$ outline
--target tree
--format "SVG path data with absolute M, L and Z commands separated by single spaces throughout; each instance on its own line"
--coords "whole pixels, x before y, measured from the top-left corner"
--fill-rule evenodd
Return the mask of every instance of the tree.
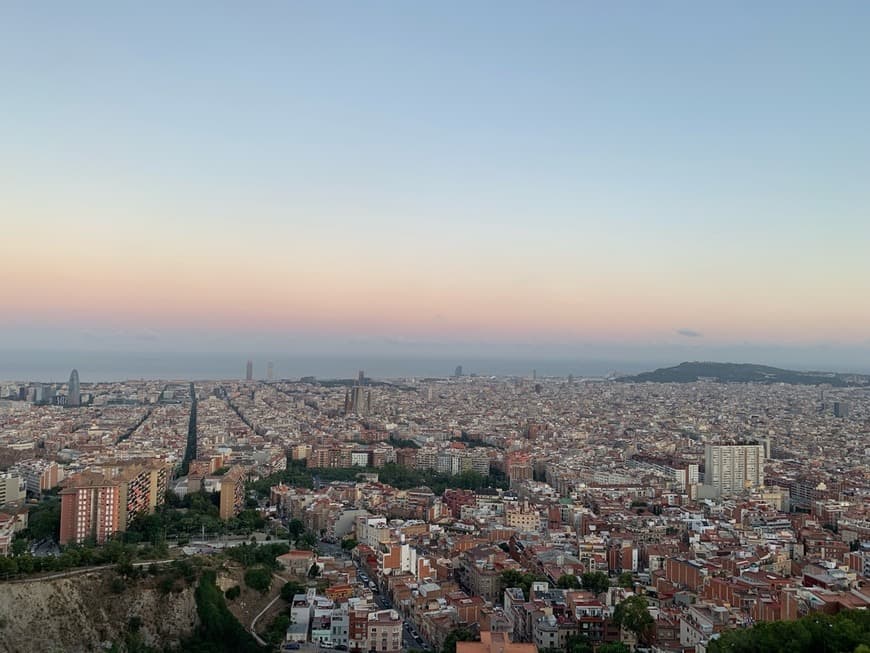
M 556 586 L 561 589 L 579 589 L 581 585 L 576 575 L 572 574 L 564 574 L 559 577 L 557 581 Z
M 48 538 L 56 540 L 59 538 L 60 524 L 60 501 L 59 497 L 50 497 L 37 505 L 30 509 L 28 516 L 28 533 L 32 539 L 37 540 Z
M 632 589 L 634 585 L 634 578 L 632 572 L 627 571 L 620 574 L 617 580 L 617 586 L 627 589 Z
M 638 642 L 644 644 L 648 642 L 652 634 L 654 621 L 648 610 L 647 602 L 642 596 L 636 595 L 627 598 L 616 606 L 614 613 L 614 621 L 617 625 L 630 631 L 637 637 Z
M 606 591 L 610 586 L 609 578 L 605 573 L 597 571 L 591 571 L 589 572 L 584 572 L 581 577 L 583 589 L 585 589 L 597 595 Z
M 621 642 L 604 643 L 598 648 L 597 653 L 631 653 L 629 647 L 625 644 Z
M 442 649 L 442 653 L 456 653 L 456 644 L 460 641 L 476 641 L 476 639 L 468 629 L 464 628 L 459 628 L 450 632 L 445 639 Z
M 264 639 L 274 646 L 276 646 L 284 640 L 288 626 L 290 625 L 291 621 L 289 616 L 285 614 L 278 614 L 273 620 L 264 634 Z
M 0 579 L 4 579 L 16 575 L 18 572 L 18 564 L 16 558 L 4 557 L 0 556 Z
M 291 601 L 296 594 L 304 593 L 305 589 L 301 584 L 294 581 L 288 581 L 281 587 L 281 598 L 286 601 Z
M 257 566 L 245 570 L 244 579 L 246 585 L 251 588 L 259 591 L 265 594 L 270 589 L 272 580 L 271 570 L 262 566 Z
M 566 639 L 566 653 L 593 653 L 593 648 L 586 636 L 581 634 L 571 634 Z
M 313 550 L 317 543 L 317 538 L 315 534 L 311 531 L 307 531 L 296 541 L 297 548 L 305 550 Z
M 236 619 L 228 609 L 223 595 L 215 584 L 216 572 L 212 570 L 204 570 L 196 589 L 195 594 L 199 624 L 194 634 L 188 639 L 182 642 L 181 649 L 187 653 L 211 653 L 215 651 L 234 651 L 234 653 L 260 653 L 264 650 L 258 646 L 252 637 Z
M 309 578 L 317 578 L 320 574 L 320 570 L 316 562 L 311 564 L 313 565 L 309 568 L 308 575 Z
M 711 641 L 708 650 L 712 653 L 748 653 L 758 651 L 777 653 L 815 653 L 822 650 L 828 653 L 870 653 L 870 613 L 865 610 L 851 610 L 829 615 L 816 612 L 795 621 L 785 622 L 762 622 L 751 628 L 723 632 L 719 639 Z
M 301 520 L 297 519 L 291 519 L 287 526 L 288 531 L 294 540 L 299 538 L 305 530 L 304 524 Z
M 352 538 L 347 538 L 342 540 L 341 545 L 342 550 L 351 550 L 355 548 L 358 543 L 356 539 L 351 537 Z
M 16 537 L 13 541 L 12 546 L 12 555 L 16 556 L 23 555 L 27 550 L 27 543 L 26 539 L 20 537 Z
M 523 573 L 517 570 L 510 569 L 502 572 L 500 576 L 502 588 L 516 587 L 521 588 L 527 600 L 530 596 L 531 588 L 531 584 L 538 579 L 531 573 Z

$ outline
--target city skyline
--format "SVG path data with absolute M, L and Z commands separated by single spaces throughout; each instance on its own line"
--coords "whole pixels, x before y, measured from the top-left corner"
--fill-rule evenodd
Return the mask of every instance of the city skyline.
M 637 361 L 742 360 L 799 366 L 866 369 L 870 356 L 870 268 L 863 250 L 870 238 L 864 170 L 870 168 L 870 148 L 862 110 L 870 99 L 860 80 L 870 48 L 863 37 L 870 13 L 863 3 L 838 3 L 836 11 L 808 3 L 772 3 L 758 7 L 596 7 L 554 4 L 545 15 L 526 4 L 346 7 L 337 14 L 320 5 L 264 6 L 258 12 L 190 6 L 146 12 L 102 3 L 43 12 L 25 5 L 7 8 L 0 71 L 10 99 L 2 108 L 4 249 L 0 273 L 23 282 L 6 285 L 0 328 L 2 348 L 177 352 L 326 352 L 459 357 L 478 350 L 495 357 L 582 356 L 598 351 Z

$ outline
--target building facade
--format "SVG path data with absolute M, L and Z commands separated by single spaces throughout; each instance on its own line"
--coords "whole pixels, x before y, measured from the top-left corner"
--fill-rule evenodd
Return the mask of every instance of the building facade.
M 86 472 L 70 478 L 74 483 L 60 491 L 61 505 L 60 544 L 81 543 L 91 540 L 98 544 L 102 544 L 120 530 L 120 510 L 121 493 L 119 481 L 107 478 L 100 473 Z
M 764 485 L 764 468 L 765 456 L 763 444 L 706 444 L 705 449 L 705 474 L 704 485 L 708 492 L 716 496 L 725 496 L 739 494 L 748 489 Z

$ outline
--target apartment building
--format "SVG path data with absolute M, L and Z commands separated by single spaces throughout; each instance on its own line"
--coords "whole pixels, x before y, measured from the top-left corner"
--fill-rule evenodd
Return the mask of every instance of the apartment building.
M 480 633 L 480 642 L 457 642 L 456 649 L 457 653 L 538 653 L 538 647 L 532 643 L 518 643 L 512 642 L 506 633 L 484 631 Z
M 25 484 L 24 480 L 19 474 L 7 472 L 5 473 L 0 473 L 0 505 L 11 503 L 17 503 L 22 501 L 26 498 Z
M 61 545 L 71 542 L 78 543 L 91 539 L 101 544 L 117 532 L 125 531 L 137 515 L 153 513 L 164 501 L 167 489 L 169 472 L 168 466 L 158 460 L 147 463 L 137 463 L 116 467 L 104 467 L 101 472 L 87 471 L 70 477 L 63 482 L 64 487 L 59 494 L 61 498 Z
M 718 497 L 739 494 L 748 489 L 764 485 L 764 473 L 765 449 L 763 444 L 706 444 L 705 449 L 705 467 L 704 490 L 706 494 Z
M 169 472 L 168 466 L 160 463 L 143 465 L 137 464 L 122 469 L 117 478 L 120 484 L 120 511 L 119 522 L 122 530 L 126 530 L 137 515 L 153 513 L 159 505 L 163 503 L 166 495 Z
M 380 653 L 400 653 L 402 649 L 402 636 L 403 622 L 396 610 L 381 610 L 368 613 L 367 622 L 368 650 Z
M 229 519 L 241 512 L 244 507 L 244 469 L 238 466 L 234 466 L 221 477 L 220 484 L 220 496 L 219 515 L 221 519 Z
M 120 519 L 121 489 L 119 481 L 95 472 L 84 472 L 68 479 L 69 485 L 59 492 L 61 500 L 60 544 L 79 543 L 92 540 L 98 544 L 105 543 L 109 538 L 122 529 Z
M 24 480 L 27 493 L 31 496 L 40 497 L 43 492 L 57 486 L 63 478 L 63 470 L 57 463 L 41 459 L 32 459 L 17 463 L 14 469 Z

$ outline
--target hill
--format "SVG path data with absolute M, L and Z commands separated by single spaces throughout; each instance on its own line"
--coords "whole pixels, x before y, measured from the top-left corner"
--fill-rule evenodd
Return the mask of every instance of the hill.
M 107 642 L 124 649 L 131 648 L 134 642 L 159 650 L 180 646 L 184 640 L 192 635 L 199 621 L 193 585 L 180 586 L 170 593 L 162 593 L 151 579 L 121 583 L 118 588 L 112 585 L 119 578 L 113 570 L 102 570 L 68 577 L 52 579 L 33 579 L 0 585 L 0 650 L 15 653 L 34 651 L 81 653 L 103 649 Z
M 782 383 L 798 385 L 812 385 L 829 384 L 836 387 L 863 386 L 870 385 L 870 376 L 812 371 L 808 372 L 789 370 L 756 364 L 705 362 L 684 362 L 678 365 L 632 376 L 619 377 L 618 381 L 640 383 L 646 382 L 667 383 L 689 383 L 701 380 L 711 380 L 728 383 L 763 383 L 767 384 Z
M 263 653 L 266 649 L 260 647 L 239 620 L 249 623 L 271 599 L 280 594 L 280 586 L 274 583 L 270 592 L 263 593 L 242 585 L 243 567 L 221 560 L 199 559 L 179 559 L 169 564 L 121 565 L 115 568 L 98 567 L 92 570 L 76 570 L 48 576 L 18 579 L 0 583 L 0 652 L 19 653 L 38 651 L 80 653 L 103 650 L 143 653 Z M 226 588 L 236 586 L 236 600 L 229 605 L 224 593 Z

